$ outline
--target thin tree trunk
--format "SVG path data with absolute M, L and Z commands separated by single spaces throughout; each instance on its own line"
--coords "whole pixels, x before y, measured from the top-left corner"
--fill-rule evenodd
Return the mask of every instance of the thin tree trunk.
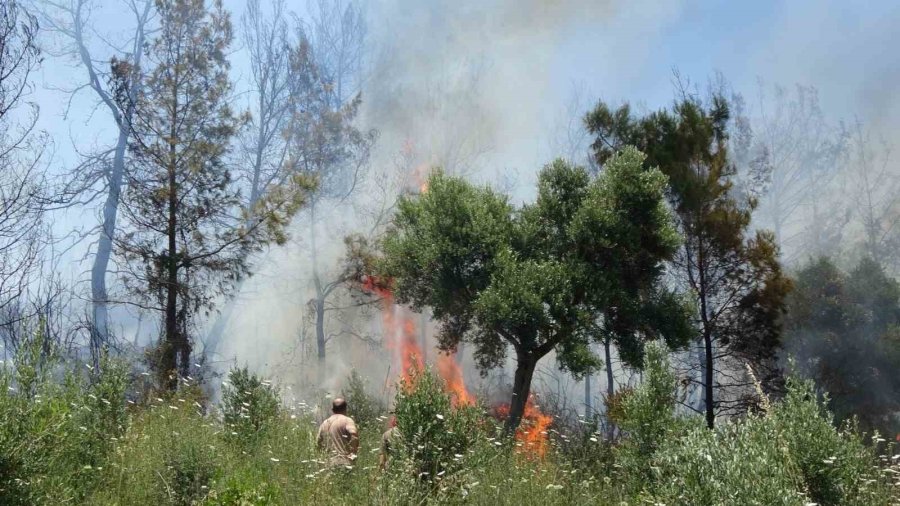
M 586 374 L 584 382 L 584 395 L 585 415 L 585 419 L 591 416 L 593 411 L 592 402 L 592 395 L 591 374 Z
M 168 217 L 168 240 L 166 285 L 165 333 L 162 354 L 162 366 L 161 371 L 165 377 L 164 384 L 168 390 L 174 390 L 177 385 L 177 354 L 179 347 L 177 312 L 177 265 L 176 218 L 177 204 L 175 167 L 174 162 L 169 166 L 168 183 L 169 188 Z M 171 145 L 170 150 L 174 159 L 174 145 Z
M 324 297 L 319 296 L 316 300 L 315 308 L 316 312 L 316 332 L 317 354 L 317 358 L 321 366 L 324 362 L 326 357 L 325 322 L 325 302 Z
M 612 399 L 615 392 L 614 376 L 612 367 L 611 352 L 611 340 L 607 338 L 604 342 L 604 348 L 607 390 L 606 420 L 607 438 L 608 441 L 613 441 L 615 434 L 615 427 L 609 415 L 609 401 Z
M 505 431 L 507 435 L 512 435 L 520 425 L 530 393 L 530 389 L 533 376 L 537 361 L 528 352 L 517 350 L 517 364 L 514 379 L 512 398 L 510 405 L 509 415 L 505 424 Z
M 715 407 L 713 385 L 714 368 L 713 367 L 713 359 L 712 340 L 709 331 L 704 331 L 705 360 L 704 361 L 704 380 L 705 414 L 708 428 L 713 429 L 715 421 Z
M 318 267 L 316 224 L 315 203 L 311 203 L 310 210 L 310 241 L 313 279 L 316 291 L 316 300 L 314 309 L 316 314 L 316 332 L 317 358 L 321 368 L 324 363 L 326 356 L 325 313 L 325 299 L 326 295 L 324 292 L 322 282 L 319 274 Z
M 93 318 L 91 348 L 95 368 L 99 366 L 99 356 L 101 348 L 107 345 L 109 339 L 106 276 L 111 255 L 116 226 L 118 206 L 124 171 L 124 158 L 127 147 L 128 135 L 128 127 L 123 125 L 119 130 L 119 135 L 114 156 L 107 197 L 104 204 L 102 232 L 99 237 L 97 249 L 92 267 L 92 292 Z
M 611 342 L 607 339 L 604 343 L 604 349 L 606 365 L 607 387 L 607 395 L 610 399 L 614 394 L 615 390 L 614 381 L 614 376 L 612 368 L 611 353 Z

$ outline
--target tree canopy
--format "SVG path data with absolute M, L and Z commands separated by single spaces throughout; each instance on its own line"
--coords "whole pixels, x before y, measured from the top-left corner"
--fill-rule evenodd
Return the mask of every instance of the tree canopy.
M 579 376 L 602 365 L 587 345 L 610 335 L 624 346 L 626 359 L 637 365 L 642 358 L 643 340 L 662 337 L 675 347 L 691 336 L 687 304 L 661 284 L 664 261 L 672 257 L 680 241 L 664 199 L 667 178 L 656 169 L 643 170 L 644 155 L 630 147 L 612 158 L 600 176 L 592 180 L 585 169 L 557 160 L 540 171 L 537 201 L 517 208 L 497 192 L 439 172 L 429 177 L 427 193 L 401 199 L 392 226 L 382 244 L 383 255 L 376 270 L 392 284 L 399 302 L 411 304 L 416 310 L 428 306 L 441 327 L 437 339 L 442 350 L 454 350 L 461 341 L 474 343 L 477 363 L 483 370 L 503 364 L 510 346 L 515 352 L 516 367 L 508 430 L 518 427 L 529 393 L 536 362 L 554 350 L 560 366 Z
M 849 272 L 842 271 L 828 258 L 823 257 L 810 262 L 797 273 L 796 290 L 789 299 L 789 310 L 786 325 L 786 348 L 795 358 L 800 372 L 814 379 L 830 395 L 830 406 L 839 422 L 856 416 L 863 428 L 900 433 L 900 421 L 895 417 L 900 405 L 900 377 L 896 373 L 900 366 L 900 283 L 886 275 L 884 267 L 867 257 Z
M 784 299 L 790 288 L 790 280 L 783 274 L 778 258 L 778 247 L 772 233 L 763 230 L 751 232 L 751 218 L 757 204 L 751 193 L 737 184 L 737 169 L 730 154 L 729 131 L 729 103 L 720 95 L 714 94 L 706 104 L 696 97 L 688 96 L 677 102 L 671 110 L 661 110 L 643 117 L 635 117 L 627 104 L 615 109 L 602 102 L 586 116 L 586 125 L 596 138 L 592 145 L 597 163 L 607 167 L 623 146 L 634 145 L 647 153 L 645 167 L 656 167 L 669 178 L 670 189 L 667 199 L 675 215 L 677 228 L 684 238 L 672 264 L 673 277 L 681 288 L 693 295 L 695 301 L 700 375 L 707 424 L 712 427 L 716 412 L 742 410 L 748 402 L 741 390 L 748 391 L 751 381 L 743 372 L 744 363 L 752 365 L 769 392 L 778 389 L 780 381 L 776 358 L 781 336 L 780 321 L 785 309 Z

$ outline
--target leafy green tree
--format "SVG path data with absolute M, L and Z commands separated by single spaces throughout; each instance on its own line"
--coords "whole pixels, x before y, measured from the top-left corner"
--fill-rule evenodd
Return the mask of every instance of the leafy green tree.
M 696 319 L 702 356 L 700 360 L 705 414 L 708 426 L 712 427 L 717 412 L 744 408 L 747 400 L 739 394 L 750 386 L 749 378 L 742 378 L 743 362 L 752 365 L 769 391 L 778 389 L 780 375 L 775 361 L 780 339 L 780 318 L 784 311 L 784 299 L 791 286 L 779 263 L 778 248 L 773 235 L 767 231 L 751 232 L 750 223 L 757 201 L 735 188 L 736 170 L 729 154 L 728 120 L 730 116 L 728 102 L 715 94 L 708 105 L 693 97 L 683 98 L 671 111 L 662 110 L 643 117 L 635 117 L 627 104 L 614 110 L 602 102 L 586 116 L 587 128 L 597 138 L 592 146 L 597 163 L 607 167 L 624 145 L 633 145 L 647 154 L 645 166 L 656 167 L 668 176 L 671 189 L 667 196 L 679 231 L 685 238 L 672 263 L 674 277 L 695 299 L 697 310 Z
M 139 297 L 142 307 L 158 311 L 163 315 L 163 334 L 155 364 L 167 388 L 175 388 L 175 371 L 186 374 L 190 365 L 192 323 L 199 312 L 210 310 L 217 297 L 230 295 L 236 283 L 252 272 L 247 256 L 270 242 L 281 243 L 286 239 L 284 229 L 290 216 L 299 208 L 310 185 L 300 177 L 270 191 L 251 206 L 244 206 L 224 160 L 242 120 L 228 105 L 232 85 L 228 77 L 227 51 L 233 38 L 229 17 L 218 0 L 208 9 L 203 0 L 158 0 L 156 6 L 160 21 L 158 32 L 146 49 L 145 59 L 152 67 L 135 96 L 131 149 L 134 159 L 122 205 L 128 231 L 117 238 L 118 246 L 134 275 L 126 278 L 127 288 Z M 114 62 L 113 72 L 118 78 L 117 98 L 130 101 L 128 90 L 130 68 L 123 62 Z
M 900 432 L 900 377 L 895 372 L 900 369 L 900 283 L 886 275 L 884 267 L 870 259 L 864 259 L 850 272 L 844 273 L 826 257 L 811 262 L 798 272 L 795 291 L 789 299 L 789 309 L 786 326 L 786 349 L 797 358 L 796 364 L 801 373 L 814 379 L 817 385 L 828 392 L 832 409 L 838 422 L 855 416 L 864 429 L 886 431 L 892 435 Z
M 674 346 L 691 334 L 684 302 L 660 286 L 664 263 L 676 250 L 679 239 L 664 201 L 666 177 L 657 170 L 643 170 L 644 155 L 632 148 L 610 159 L 605 171 L 593 181 L 585 170 L 558 159 L 540 172 L 537 202 L 516 208 L 495 191 L 438 173 L 430 177 L 426 194 L 401 198 L 392 228 L 382 242 L 383 256 L 378 265 L 379 274 L 392 282 L 398 301 L 420 309 L 428 305 L 439 324 L 438 345 L 445 350 L 454 350 L 460 342 L 474 343 L 476 361 L 483 372 L 502 363 L 511 346 L 517 363 L 506 431 L 513 432 L 519 425 L 529 394 L 534 370 L 540 359 L 555 350 L 560 366 L 579 376 L 598 367 L 601 363 L 587 345 L 609 335 L 621 343 L 623 358 L 640 364 L 643 340 L 663 336 Z

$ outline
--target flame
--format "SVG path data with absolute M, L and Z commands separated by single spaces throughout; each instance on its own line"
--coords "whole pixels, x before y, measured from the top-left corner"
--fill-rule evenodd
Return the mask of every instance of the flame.
M 411 385 L 414 380 L 413 372 L 424 367 L 422 350 L 417 339 L 416 321 L 412 312 L 406 308 L 396 304 L 390 282 L 367 275 L 362 281 L 362 290 L 378 295 L 381 299 L 385 347 L 392 352 L 392 363 L 399 372 L 401 383 Z M 456 359 L 456 354 L 441 354 L 437 355 L 436 370 L 443 380 L 455 406 L 474 404 L 474 398 L 466 388 L 462 371 Z
M 517 451 L 531 458 L 543 459 L 549 447 L 548 430 L 553 420 L 551 415 L 544 414 L 534 402 L 535 398 L 531 393 L 526 403 L 521 423 L 515 434 L 515 438 L 518 443 Z M 496 408 L 497 415 L 501 418 L 508 417 L 510 407 L 507 403 Z
M 444 379 L 447 391 L 451 394 L 451 398 L 455 406 L 464 405 L 470 405 L 474 404 L 474 399 L 469 393 L 466 388 L 462 371 L 456 359 L 456 353 L 450 354 L 440 354 L 435 365 L 439 375 Z
M 422 352 L 416 337 L 416 325 L 412 314 L 408 309 L 395 304 L 393 292 L 390 288 L 390 283 L 372 276 L 367 276 L 363 279 L 362 290 L 378 295 L 381 299 L 384 337 L 383 341 L 386 348 L 392 352 L 392 364 L 404 380 L 409 379 L 412 371 L 423 367 Z

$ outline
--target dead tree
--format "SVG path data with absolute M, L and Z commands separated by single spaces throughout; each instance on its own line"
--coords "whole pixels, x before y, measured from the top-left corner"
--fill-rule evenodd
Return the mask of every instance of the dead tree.
M 99 350 L 109 344 L 110 338 L 108 313 L 110 301 L 107 284 L 116 236 L 119 206 L 126 174 L 126 160 L 136 97 L 142 88 L 140 72 L 143 52 L 153 12 L 153 0 L 120 0 L 127 7 L 133 19 L 130 38 L 109 57 L 96 58 L 91 49 L 89 36 L 93 32 L 90 16 L 91 11 L 96 5 L 90 0 L 39 0 L 37 4 L 44 26 L 59 37 L 60 46 L 54 55 L 75 58 L 83 71 L 84 81 L 70 91 L 73 95 L 87 88 L 110 115 L 116 126 L 116 139 L 109 149 L 89 155 L 65 178 L 69 181 L 64 191 L 64 204 L 89 205 L 102 200 L 100 224 L 95 230 L 97 234 L 97 244 L 91 268 L 91 300 L 90 345 L 96 360 Z M 110 61 L 121 68 L 128 69 L 125 81 L 117 83 L 128 96 L 117 100 L 117 91 L 112 83 Z

